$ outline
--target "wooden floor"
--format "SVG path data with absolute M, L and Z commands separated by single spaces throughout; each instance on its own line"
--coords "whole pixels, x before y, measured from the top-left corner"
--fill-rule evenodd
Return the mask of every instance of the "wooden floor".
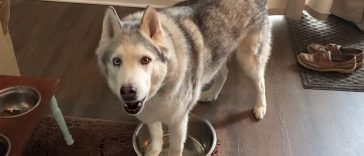
M 214 103 L 198 105 L 193 112 L 210 120 L 220 135 L 221 149 L 221 156 L 353 156 L 364 156 L 364 93 L 330 91 L 308 90 L 302 88 L 290 42 L 285 18 L 280 16 L 271 16 L 271 20 L 273 24 L 273 45 L 272 58 L 269 62 L 266 77 L 268 112 L 265 118 L 260 121 L 255 120 L 252 113 L 255 101 L 255 91 L 250 81 L 239 69 L 234 58 L 229 63 L 230 74 L 218 100 Z M 133 118 L 124 115 L 117 99 L 112 95 L 97 68 L 94 53 L 100 34 L 105 6 L 14 0 L 12 6 L 10 27 L 16 54 L 22 75 L 27 76 L 50 77 L 59 77 L 62 81 L 56 95 L 65 115 L 131 122 L 139 122 Z M 137 9 L 117 7 L 121 17 Z

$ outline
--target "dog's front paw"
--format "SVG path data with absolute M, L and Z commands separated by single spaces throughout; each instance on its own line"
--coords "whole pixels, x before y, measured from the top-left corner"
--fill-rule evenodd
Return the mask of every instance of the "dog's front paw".
M 145 155 L 146 156 L 159 156 L 160 152 L 161 154 L 162 148 L 163 147 L 158 147 L 150 145 L 147 147 L 147 149 Z
M 145 156 L 159 156 L 159 155 L 161 151 L 162 150 L 152 149 L 152 148 L 148 148 L 146 152 Z
M 255 117 L 258 119 L 263 119 L 264 115 L 265 117 L 266 111 L 266 106 L 256 106 L 254 110 Z
M 168 154 L 168 156 L 182 156 L 182 150 L 175 150 L 169 149 Z
M 211 102 L 216 100 L 217 98 L 218 97 L 212 94 L 207 91 L 205 93 L 204 91 L 201 95 L 199 99 L 200 102 Z

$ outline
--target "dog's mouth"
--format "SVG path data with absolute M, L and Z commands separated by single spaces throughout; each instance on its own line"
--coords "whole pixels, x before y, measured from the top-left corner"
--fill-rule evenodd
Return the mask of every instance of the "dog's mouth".
M 145 97 L 144 99 L 137 101 L 129 101 L 125 102 L 124 107 L 125 111 L 129 114 L 135 115 L 139 113 L 142 109 L 144 104 Z

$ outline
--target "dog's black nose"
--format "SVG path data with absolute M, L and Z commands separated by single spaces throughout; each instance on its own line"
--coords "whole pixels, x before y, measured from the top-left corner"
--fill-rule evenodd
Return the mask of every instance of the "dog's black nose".
M 122 98 L 126 101 L 135 101 L 136 99 L 137 92 L 137 88 L 135 86 L 131 85 L 126 85 L 128 86 L 122 86 L 120 90 L 120 94 Z

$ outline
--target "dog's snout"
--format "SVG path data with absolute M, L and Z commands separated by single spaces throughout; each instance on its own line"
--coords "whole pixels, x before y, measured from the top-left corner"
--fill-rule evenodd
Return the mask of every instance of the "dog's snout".
M 134 86 L 132 85 L 128 85 L 126 86 L 122 86 L 120 90 L 120 94 L 122 98 L 126 101 L 132 101 L 136 100 L 137 90 L 138 89 Z

